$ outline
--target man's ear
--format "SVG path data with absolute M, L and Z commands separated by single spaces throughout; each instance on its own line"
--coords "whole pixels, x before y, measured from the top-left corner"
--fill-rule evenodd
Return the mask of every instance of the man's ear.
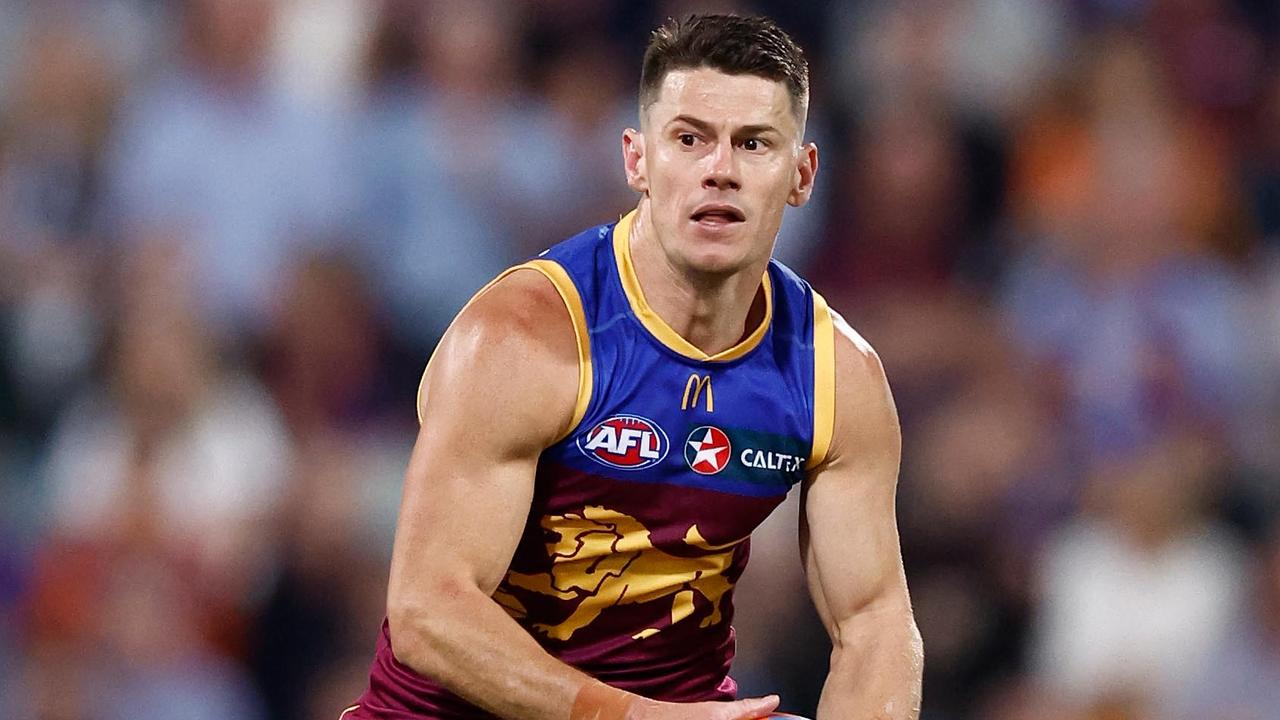
M 819 162 L 816 144 L 810 142 L 801 147 L 796 162 L 796 169 L 791 190 L 786 201 L 792 206 L 799 207 L 807 203 L 812 193 Z
M 622 138 L 622 146 L 624 165 L 627 183 L 632 189 L 640 193 L 647 193 L 649 188 L 646 167 L 644 137 L 643 133 L 633 128 L 627 128 L 624 132 Z

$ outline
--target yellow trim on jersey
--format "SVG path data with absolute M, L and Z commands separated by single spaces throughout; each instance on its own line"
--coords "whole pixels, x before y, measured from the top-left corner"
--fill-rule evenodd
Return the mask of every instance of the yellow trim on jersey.
M 360 706 L 359 704 L 355 704 L 343 710 L 342 713 L 338 716 L 338 720 L 342 720 L 350 713 L 358 709 Z
M 583 305 L 576 286 L 564 268 L 554 260 L 536 259 L 519 267 L 530 267 L 539 271 L 554 284 L 570 315 L 573 325 L 578 353 L 579 369 L 578 392 L 573 416 L 559 439 L 566 437 L 575 429 L 585 416 L 591 399 L 593 387 L 593 369 L 591 357 L 589 332 Z
M 814 306 L 813 343 L 814 347 L 814 390 L 813 394 L 814 414 L 812 450 L 805 469 L 813 469 L 826 461 L 834 430 L 835 398 L 835 362 L 834 329 L 831 311 L 824 298 L 816 291 L 812 291 Z
M 765 300 L 765 314 L 760 324 L 746 339 L 734 346 L 713 355 L 709 355 L 688 341 L 666 323 L 648 304 L 636 275 L 630 252 L 630 231 L 634 220 L 635 210 L 623 217 L 615 227 L 613 243 L 615 258 L 623 288 L 632 310 L 647 330 L 657 339 L 673 351 L 695 360 L 704 361 L 728 361 L 741 357 L 756 347 L 764 337 L 772 318 L 773 304 L 771 284 L 767 270 L 762 277 Z
M 530 269 L 538 271 L 554 285 L 568 311 L 574 327 L 575 341 L 578 351 L 579 379 L 577 396 L 573 417 L 557 441 L 567 437 L 585 416 L 592 392 L 593 379 L 588 330 L 583 306 L 576 287 L 567 273 L 558 263 L 550 260 L 537 259 L 532 261 L 506 269 L 477 292 L 458 313 L 460 315 L 478 298 L 502 279 L 521 269 Z M 416 403 L 419 425 L 423 423 L 422 406 L 422 397 L 427 376 L 434 354 L 424 370 L 418 386 Z

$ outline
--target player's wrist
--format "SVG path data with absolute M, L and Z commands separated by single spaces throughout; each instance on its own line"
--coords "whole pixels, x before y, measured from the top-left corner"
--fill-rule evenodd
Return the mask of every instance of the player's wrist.
M 570 720 L 636 720 L 637 701 L 643 701 L 643 698 L 593 680 L 583 685 L 578 692 L 570 716 Z
M 651 720 L 659 715 L 660 708 L 669 706 L 669 703 L 663 703 L 636 695 L 630 695 L 631 700 L 625 720 Z

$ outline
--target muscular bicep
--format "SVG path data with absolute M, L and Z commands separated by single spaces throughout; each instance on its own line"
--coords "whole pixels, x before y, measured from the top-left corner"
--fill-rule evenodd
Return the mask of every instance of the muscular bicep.
M 389 584 L 389 605 L 422 602 L 433 594 L 466 584 L 490 594 L 505 573 L 529 513 L 539 453 L 557 439 L 574 407 L 578 367 L 573 331 L 564 307 L 551 284 L 532 270 L 513 274 L 485 292 L 462 313 L 441 342 L 424 377 L 419 400 L 421 427 L 406 474 Z
M 801 549 L 813 600 L 834 641 L 839 642 L 845 621 L 860 614 L 885 609 L 895 612 L 909 612 L 895 513 L 895 500 L 901 441 L 896 412 L 880 362 L 872 349 L 837 318 L 835 427 L 829 459 L 806 480 L 802 496 Z

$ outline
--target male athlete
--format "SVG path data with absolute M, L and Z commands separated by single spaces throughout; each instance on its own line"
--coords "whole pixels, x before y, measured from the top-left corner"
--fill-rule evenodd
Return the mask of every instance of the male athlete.
M 640 88 L 640 128 L 623 132 L 622 149 L 628 184 L 641 195 L 637 207 L 619 221 L 585 231 L 495 279 L 459 314 L 430 361 L 419 393 L 420 433 L 409 464 L 391 567 L 388 608 L 366 692 L 343 719 L 499 717 L 524 720 L 749 719 L 774 711 L 777 696 L 734 701 L 732 591 L 747 562 L 749 535 L 797 482 L 804 483 L 800 540 L 810 593 L 835 645 L 817 720 L 918 718 L 922 657 L 901 563 L 893 506 L 901 442 L 894 407 L 878 357 L 805 282 L 770 257 L 785 205 L 801 206 L 809 199 L 818 163 L 816 146 L 802 142 L 808 99 L 808 70 L 799 48 L 769 20 L 699 15 L 656 30 L 645 55 Z

